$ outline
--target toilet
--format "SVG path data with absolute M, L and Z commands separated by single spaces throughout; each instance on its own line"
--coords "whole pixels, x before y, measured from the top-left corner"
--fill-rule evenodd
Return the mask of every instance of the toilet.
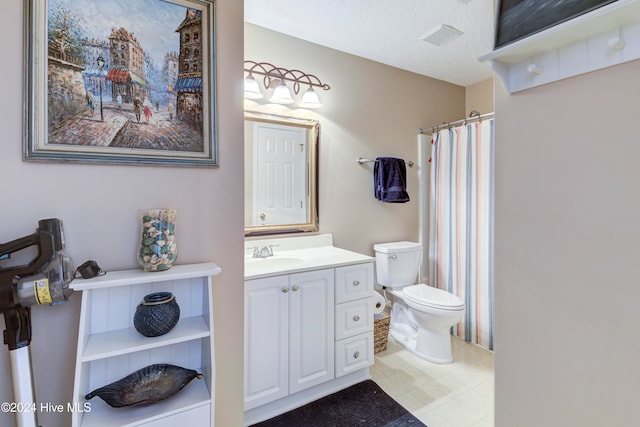
M 397 342 L 421 358 L 436 363 L 451 363 L 452 359 L 450 328 L 463 318 L 465 307 L 464 301 L 457 296 L 443 290 L 423 284 L 414 284 L 418 274 L 422 251 L 422 246 L 418 242 L 398 242 L 375 244 L 374 248 L 376 260 L 376 283 L 393 296 L 390 326 L 390 334 Z

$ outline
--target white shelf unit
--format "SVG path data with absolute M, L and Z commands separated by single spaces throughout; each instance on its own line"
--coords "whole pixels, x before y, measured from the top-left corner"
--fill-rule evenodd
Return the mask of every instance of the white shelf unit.
M 170 270 L 159 272 L 145 272 L 141 270 L 114 271 L 91 279 L 75 279 L 70 287 L 82 293 L 74 385 L 73 403 L 79 410 L 72 412 L 73 427 L 110 426 L 174 426 L 178 423 L 213 426 L 215 377 L 212 295 L 212 279 L 222 270 L 214 263 L 173 266 Z M 203 374 L 203 379 L 194 379 L 178 393 L 163 401 L 143 406 L 112 408 L 97 396 L 89 401 L 90 411 L 83 411 L 86 393 L 118 380 L 141 368 L 155 363 L 166 363 L 196 370 Z M 180 319 L 176 327 L 166 334 L 158 337 L 146 337 L 138 333 L 133 326 L 133 317 L 137 306 L 146 294 L 167 290 L 174 294 L 180 308 Z
M 488 61 L 492 68 L 498 75 L 506 91 L 512 93 L 640 58 L 640 0 L 619 0 L 528 37 L 497 49 L 479 58 L 481 62 Z

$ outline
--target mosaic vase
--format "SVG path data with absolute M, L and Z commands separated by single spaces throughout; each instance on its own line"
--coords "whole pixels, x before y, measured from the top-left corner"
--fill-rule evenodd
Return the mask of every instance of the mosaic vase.
M 177 258 L 177 251 L 175 231 L 175 225 L 177 209 L 145 209 L 140 212 L 142 227 L 141 243 L 138 253 L 138 263 L 144 270 L 152 272 L 168 270 L 175 262 Z

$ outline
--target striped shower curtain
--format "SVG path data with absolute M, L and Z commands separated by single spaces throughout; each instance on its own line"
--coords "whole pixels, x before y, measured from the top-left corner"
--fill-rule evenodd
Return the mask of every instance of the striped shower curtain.
M 466 307 L 464 318 L 452 329 L 451 333 L 493 351 L 493 228 L 494 146 L 494 120 L 490 119 L 440 131 L 433 135 L 432 158 L 430 186 L 429 263 L 429 283 L 437 287 L 457 295 L 464 300 Z

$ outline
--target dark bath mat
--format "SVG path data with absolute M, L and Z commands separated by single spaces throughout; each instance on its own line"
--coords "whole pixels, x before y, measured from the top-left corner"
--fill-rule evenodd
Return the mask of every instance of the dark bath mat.
M 370 427 L 427 427 L 388 395 L 372 380 L 367 380 L 350 387 L 265 421 L 253 425 L 252 427 L 349 427 L 353 426 Z

